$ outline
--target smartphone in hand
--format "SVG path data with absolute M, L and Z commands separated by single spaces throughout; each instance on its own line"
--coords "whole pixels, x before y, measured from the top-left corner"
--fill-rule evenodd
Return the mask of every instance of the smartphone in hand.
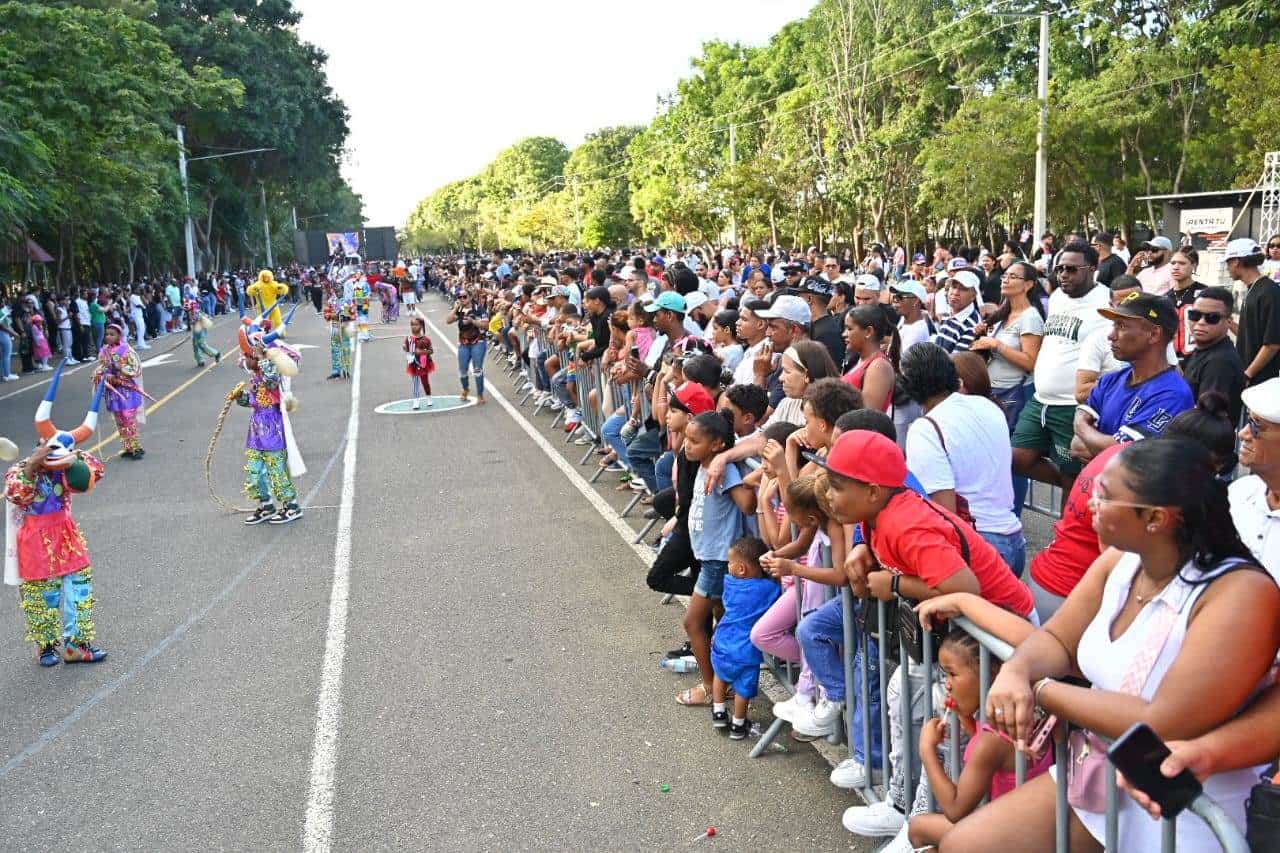
M 1170 754 L 1170 750 L 1148 725 L 1136 722 L 1110 746 L 1108 753 L 1111 763 L 1123 773 L 1130 784 L 1145 793 L 1160 806 L 1162 817 L 1172 820 L 1202 792 L 1201 784 L 1190 771 L 1185 769 L 1170 779 L 1160 771 L 1160 765 Z

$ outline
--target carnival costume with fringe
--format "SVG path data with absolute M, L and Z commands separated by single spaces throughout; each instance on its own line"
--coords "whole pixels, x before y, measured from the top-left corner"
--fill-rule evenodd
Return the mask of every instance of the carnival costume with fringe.
M 88 493 L 104 475 L 103 462 L 78 448 L 94 433 L 106 384 L 98 384 L 82 425 L 70 431 L 59 430 L 50 419 L 65 360 L 57 368 L 45 397 L 36 411 L 35 426 L 44 446 L 49 448 L 48 456 L 32 476 L 27 473 L 28 458 L 10 467 L 5 476 L 6 528 L 4 583 L 19 587 L 20 606 L 27 622 L 26 640 L 35 644 L 40 665 L 51 666 L 61 661 L 69 663 L 93 663 L 107 655 L 92 645 L 94 638 L 92 569 L 84 536 L 71 515 L 72 492 Z M 0 439 L 0 458 L 14 458 L 17 447 Z

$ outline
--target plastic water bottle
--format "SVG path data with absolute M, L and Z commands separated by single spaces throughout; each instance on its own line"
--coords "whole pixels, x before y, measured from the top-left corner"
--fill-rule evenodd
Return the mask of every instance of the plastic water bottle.
M 691 655 L 678 658 L 670 659 L 664 659 L 660 664 L 661 667 L 675 673 L 685 673 L 698 671 L 698 666 L 696 658 Z

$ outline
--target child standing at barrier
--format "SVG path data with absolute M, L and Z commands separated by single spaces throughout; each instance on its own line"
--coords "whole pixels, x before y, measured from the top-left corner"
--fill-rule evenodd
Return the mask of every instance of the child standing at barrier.
M 430 376 L 435 369 L 433 358 L 433 345 L 425 330 L 425 321 L 419 314 L 410 319 L 410 335 L 405 338 L 403 345 L 407 363 L 406 372 L 410 377 L 412 382 L 413 399 L 412 410 L 420 410 L 419 396 L 426 395 L 426 407 L 432 407 Z
M 909 821 L 908 837 L 913 848 L 920 849 L 937 846 L 955 823 L 978 809 L 984 798 L 996 799 L 1016 787 L 1016 750 L 1013 742 L 987 725 L 977 721 L 981 692 L 978 643 L 971 635 L 956 627 L 939 648 L 939 664 L 945 676 L 948 713 L 924 723 L 919 742 L 921 761 L 939 811 L 915 816 Z M 955 714 L 969 739 L 964 752 L 964 765 L 958 780 L 952 782 L 939 755 L 939 746 L 947 739 L 950 713 Z M 1009 638 L 1014 644 L 1032 633 L 1035 627 L 974 596 L 961 594 L 939 598 L 965 603 L 968 608 L 989 609 L 1000 624 L 1015 623 L 1016 629 L 1000 633 L 1017 635 Z M 1053 750 L 1050 744 L 1037 759 L 1029 756 L 1026 776 L 1028 780 L 1046 771 L 1053 762 Z M 948 603 L 940 613 L 936 608 L 930 611 L 935 619 L 948 612 L 958 616 L 965 608 Z M 927 628 L 932 621 L 929 614 L 921 614 L 921 622 Z M 992 660 L 992 676 L 998 671 L 999 660 Z
M 683 622 L 692 651 L 698 662 L 703 684 L 680 693 L 676 701 L 686 705 L 705 705 L 712 694 L 710 648 L 710 624 L 713 608 L 722 598 L 730 544 L 746 533 L 746 519 L 754 513 L 756 495 L 745 482 L 736 463 L 726 466 L 724 475 L 718 485 L 708 493 L 705 479 L 707 467 L 717 454 L 734 445 L 734 431 L 731 417 L 713 409 L 698 415 L 691 420 L 685 430 L 683 449 L 689 462 L 699 466 L 691 493 L 688 523 L 693 554 L 700 562 L 700 573 Z
M 724 614 L 717 625 L 711 648 L 711 657 L 714 674 L 712 691 L 713 695 L 712 724 L 717 729 L 729 728 L 729 737 L 734 740 L 744 739 L 750 732 L 751 722 L 748 717 L 749 704 L 758 692 L 759 671 L 763 656 L 749 638 L 756 623 L 777 600 L 780 593 L 778 584 L 763 574 L 760 561 L 765 552 L 766 544 L 756 537 L 742 537 L 733 542 L 728 551 L 728 574 L 723 583 Z M 727 688 L 731 684 L 734 690 L 732 725 L 725 704 Z
M 804 556 L 797 560 L 786 557 L 787 549 L 779 549 L 765 556 L 762 563 L 767 572 L 783 584 L 782 596 L 752 630 L 751 638 L 756 647 L 789 662 L 802 664 L 794 697 L 774 706 L 774 717 L 792 722 L 792 710 L 811 708 L 815 700 L 816 683 L 808 666 L 803 664 L 800 646 L 793 632 L 799 622 L 796 601 L 796 585 L 799 579 L 802 587 L 800 609 L 806 615 L 824 604 L 832 590 L 845 584 L 844 577 L 831 553 L 833 542 L 830 534 L 834 530 L 837 543 L 840 539 L 839 524 L 832 525 L 824 507 L 826 485 L 824 472 L 817 477 L 805 476 L 792 481 L 786 489 L 785 503 L 788 517 L 802 532 L 795 541 L 803 539 L 810 543 Z M 792 731 L 796 740 L 811 740 L 815 737 Z

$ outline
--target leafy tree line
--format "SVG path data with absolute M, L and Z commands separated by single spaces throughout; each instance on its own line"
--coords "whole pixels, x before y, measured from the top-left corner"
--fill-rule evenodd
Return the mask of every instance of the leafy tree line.
M 59 282 L 104 281 L 185 270 L 182 197 L 175 126 L 184 125 L 189 158 L 255 148 L 275 148 L 269 152 L 193 162 L 189 166 L 190 200 L 200 267 L 219 270 L 265 260 L 263 216 L 270 222 L 275 258 L 287 261 L 292 255 L 292 211 L 319 219 L 313 227 L 361 224 L 361 201 L 339 176 L 339 164 L 349 129 L 347 109 L 326 84 L 324 52 L 299 40 L 294 28 L 300 17 L 289 0 L 102 0 L 0 2 L 0 245 L 26 233 L 55 255 L 51 273 Z
M 438 189 L 421 202 L 406 225 L 406 239 L 419 245 L 618 245 L 639 239 L 705 244 L 722 241 L 735 225 L 741 242 L 826 245 L 900 241 L 917 247 L 932 237 L 995 244 L 1031 221 L 1037 124 L 1038 4 L 1025 0 L 896 0 L 892 3 L 820 0 L 806 18 L 787 24 L 763 47 L 709 41 L 647 128 L 604 129 L 570 153 L 556 139 L 526 139 L 503 152 L 481 173 Z M 1270 0 L 1045 0 L 1051 10 L 1048 223 L 1057 230 L 1099 226 L 1127 233 L 1137 225 L 1154 223 L 1160 211 L 1139 196 L 1256 185 L 1266 150 L 1280 147 L 1280 6 Z

